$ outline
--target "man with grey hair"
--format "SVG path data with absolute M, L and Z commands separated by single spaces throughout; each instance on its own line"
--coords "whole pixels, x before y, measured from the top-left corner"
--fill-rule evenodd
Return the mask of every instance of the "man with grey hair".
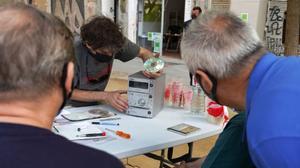
M 300 58 L 296 57 L 278 57 L 264 49 L 262 43 L 253 29 L 232 13 L 208 12 L 190 24 L 182 40 L 181 47 L 182 55 L 192 73 L 194 73 L 198 81 L 202 88 L 209 97 L 219 103 L 237 109 L 246 111 L 246 126 L 244 140 L 248 145 L 250 156 L 256 167 L 274 167 L 278 168 L 285 167 L 300 167 L 299 153 L 300 149 L 300 125 L 298 120 L 300 117 L 298 110 L 298 98 L 300 94 L 300 80 L 299 76 L 300 70 Z
M 118 168 L 123 167 L 119 160 L 104 152 L 79 145 L 55 134 L 51 131 L 53 119 L 60 110 L 71 91 L 74 68 L 73 59 L 73 38 L 71 33 L 61 21 L 54 16 L 40 11 L 24 4 L 10 4 L 12 5 L 0 7 L 0 98 L 0 158 L 1 168 L 61 168 L 70 167 L 74 168 L 99 167 L 111 167 Z

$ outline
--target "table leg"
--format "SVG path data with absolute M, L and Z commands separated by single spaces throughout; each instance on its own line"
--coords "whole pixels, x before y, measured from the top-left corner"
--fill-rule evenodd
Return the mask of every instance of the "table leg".
M 163 167 L 167 167 L 166 163 L 167 164 L 174 166 L 175 166 L 174 163 L 164 158 L 165 157 L 165 153 L 164 151 L 166 150 L 162 150 L 161 152 L 161 156 L 159 155 L 158 155 L 151 153 L 147 153 L 143 155 L 153 159 L 158 160 L 160 163 L 160 168 L 161 166 Z
M 163 168 L 163 166 L 165 155 L 165 149 L 163 149 L 161 150 L 161 154 L 160 167 L 158 168 Z

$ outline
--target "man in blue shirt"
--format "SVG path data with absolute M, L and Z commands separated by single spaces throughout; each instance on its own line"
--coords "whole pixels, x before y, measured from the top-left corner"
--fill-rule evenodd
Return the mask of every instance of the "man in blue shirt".
M 24 4 L 17 4 L 13 5 L 0 7 L 0 98 L 0 168 L 64 168 L 68 167 L 75 168 L 91 168 L 95 167 L 108 168 L 123 168 L 122 163 L 116 158 L 104 152 L 80 145 L 53 133 L 51 130 L 53 119 L 63 106 L 65 101 L 72 89 L 72 81 L 74 69 L 73 58 L 74 55 L 72 34 L 66 27 L 63 22 L 54 16 L 40 11 Z
M 235 15 L 231 13 L 213 12 L 207 12 L 195 21 L 191 23 L 184 35 L 181 46 L 182 55 L 191 71 L 195 74 L 197 79 L 208 96 L 220 104 L 226 105 L 234 108 L 238 110 L 246 110 L 247 116 L 244 138 L 248 145 L 250 156 L 256 167 L 279 168 L 300 167 L 299 150 L 300 152 L 300 114 L 298 111 L 298 98 L 300 95 L 300 58 L 296 57 L 278 57 L 271 53 L 266 51 L 256 33 L 252 28 Z

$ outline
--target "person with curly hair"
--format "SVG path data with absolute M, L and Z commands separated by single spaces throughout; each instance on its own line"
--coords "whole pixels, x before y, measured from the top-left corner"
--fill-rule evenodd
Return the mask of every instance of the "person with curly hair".
M 139 56 L 144 62 L 151 57 L 154 57 L 153 52 L 138 46 L 123 36 L 118 25 L 116 24 L 110 19 L 104 16 L 97 16 L 92 18 L 85 24 L 81 28 L 80 37 L 75 37 L 75 43 L 74 41 L 76 59 L 77 63 L 76 68 L 76 72 L 74 80 L 74 91 L 69 104 L 76 107 L 91 105 L 96 105 L 99 101 L 103 101 L 119 111 L 125 111 L 128 107 L 127 99 L 121 95 L 127 92 L 122 90 L 108 92 L 104 90 L 109 80 L 112 68 L 113 62 L 116 59 L 126 62 L 131 60 Z M 160 72 L 154 73 L 144 72 L 144 75 L 150 78 L 160 76 Z

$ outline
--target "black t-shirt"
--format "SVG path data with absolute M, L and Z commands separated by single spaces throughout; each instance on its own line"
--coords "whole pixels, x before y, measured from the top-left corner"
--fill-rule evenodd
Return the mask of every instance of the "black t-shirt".
M 31 126 L 4 123 L 0 123 L 0 167 L 3 168 L 74 168 L 123 168 L 122 163 L 116 158 L 102 151 L 97 150 L 74 143 L 60 136 L 55 134 L 48 130 Z
M 185 22 L 184 23 L 183 28 L 186 29 L 187 29 L 190 24 L 191 24 L 192 20 L 191 18 L 190 20 L 189 20 Z

